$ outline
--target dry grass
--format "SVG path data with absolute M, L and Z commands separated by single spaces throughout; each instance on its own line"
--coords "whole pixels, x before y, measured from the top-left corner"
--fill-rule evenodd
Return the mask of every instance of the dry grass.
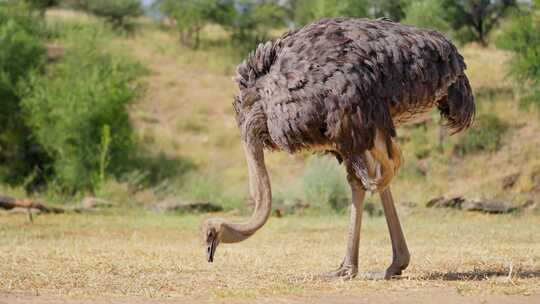
M 197 230 L 200 216 L 165 216 L 143 213 L 99 215 L 76 215 L 42 216 L 32 225 L 26 224 L 23 216 L 0 216 L 0 279 L 0 293 L 15 293 L 78 297 L 136 297 L 212 299 L 267 297 L 318 294 L 368 293 L 378 291 L 400 291 L 419 288 L 428 289 L 444 288 L 471 295 L 500 294 L 530 295 L 540 293 L 540 237 L 538 233 L 538 217 L 530 215 L 514 215 L 492 216 L 473 213 L 448 213 L 441 211 L 421 211 L 401 210 L 412 256 L 412 262 L 403 279 L 391 281 L 367 281 L 358 279 L 348 282 L 322 280 L 318 275 L 337 266 L 344 252 L 347 220 L 346 216 L 299 217 L 273 218 L 256 236 L 241 244 L 219 246 L 214 265 L 206 263 Z M 384 217 L 367 218 L 364 222 L 361 244 L 361 271 L 382 270 L 390 262 L 390 248 Z

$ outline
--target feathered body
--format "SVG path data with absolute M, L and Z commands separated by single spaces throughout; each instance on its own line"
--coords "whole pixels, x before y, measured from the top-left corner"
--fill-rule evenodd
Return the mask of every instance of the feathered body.
M 383 20 L 337 18 L 317 22 L 286 34 L 274 41 L 259 45 L 237 69 L 236 81 L 241 89 L 234 102 L 237 122 L 244 138 L 261 142 L 267 148 L 284 150 L 293 153 L 303 149 L 319 149 L 336 151 L 342 157 L 357 155 L 371 148 L 377 129 L 388 138 L 396 136 L 395 127 L 415 120 L 437 106 L 450 128 L 457 132 L 469 126 L 473 120 L 475 109 L 472 92 L 467 78 L 464 73 L 466 67 L 462 57 L 452 43 L 438 32 Z
M 233 223 L 217 218 L 205 220 L 202 230 L 207 250 L 207 260 L 212 263 L 217 244 L 240 242 L 250 237 L 265 224 L 271 214 L 272 196 L 271 185 L 264 159 L 264 148 L 285 150 L 291 153 L 304 149 L 329 151 L 344 163 L 351 192 L 351 212 L 346 255 L 337 270 L 330 274 L 334 277 L 354 277 L 358 271 L 358 253 L 363 203 L 366 190 L 379 191 L 392 243 L 392 262 L 383 275 L 389 279 L 401 274 L 409 265 L 410 256 L 395 208 L 389 185 L 400 165 L 399 149 L 392 137 L 396 135 L 395 127 L 416 120 L 436 106 L 447 121 L 447 125 L 456 132 L 468 127 L 473 120 L 475 109 L 472 92 L 467 78 L 464 73 L 465 65 L 456 48 L 441 33 L 382 20 L 372 20 L 339 18 L 320 21 L 286 34 L 277 40 L 260 45 L 237 69 L 236 80 L 241 91 L 235 97 L 234 106 L 249 172 L 250 192 L 255 204 L 252 217 L 244 223 Z

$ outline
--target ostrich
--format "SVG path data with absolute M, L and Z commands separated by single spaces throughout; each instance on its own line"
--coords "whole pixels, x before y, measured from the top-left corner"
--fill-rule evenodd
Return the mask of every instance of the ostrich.
M 345 167 L 352 198 L 346 255 L 338 269 L 329 274 L 333 276 L 351 278 L 357 275 L 359 240 L 364 196 L 366 191 L 379 192 L 390 234 L 393 256 L 392 262 L 383 275 L 387 279 L 400 274 L 408 266 L 410 257 L 394 204 L 389 185 L 401 162 L 401 154 L 394 140 L 397 126 L 417 121 L 436 106 L 450 129 L 455 133 L 468 128 L 474 119 L 475 107 L 472 91 L 464 71 L 466 67 L 463 58 L 452 43 L 439 32 L 396 23 L 386 19 L 369 20 L 365 19 L 338 18 L 319 21 L 285 34 L 276 40 L 261 44 L 237 67 L 236 80 L 240 90 L 233 103 L 249 171 L 250 190 L 255 206 L 252 217 L 246 223 L 232 223 L 220 218 L 207 219 L 203 222 L 202 231 L 207 250 L 207 260 L 212 263 L 218 244 L 240 242 L 250 237 L 265 224 L 271 212 L 271 184 L 265 165 L 263 149 L 293 153 L 304 150 L 321 151 L 334 155 Z

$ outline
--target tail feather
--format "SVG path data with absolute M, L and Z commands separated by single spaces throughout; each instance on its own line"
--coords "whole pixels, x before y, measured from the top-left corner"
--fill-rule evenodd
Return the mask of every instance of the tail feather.
M 449 88 L 447 97 L 441 100 L 438 106 L 442 117 L 446 120 L 445 126 L 449 127 L 452 131 L 452 134 L 457 133 L 471 126 L 474 120 L 475 114 L 475 106 L 473 93 L 468 79 L 465 75 L 461 75 Z

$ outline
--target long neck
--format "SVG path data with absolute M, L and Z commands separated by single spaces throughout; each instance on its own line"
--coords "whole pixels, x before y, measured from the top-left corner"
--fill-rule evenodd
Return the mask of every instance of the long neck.
M 252 198 L 255 202 L 255 207 L 252 215 L 250 219 L 243 223 L 233 223 L 223 222 L 224 229 L 223 231 L 222 242 L 227 243 L 239 242 L 246 239 L 252 235 L 265 224 L 271 212 L 272 199 L 271 194 L 271 183 L 266 169 L 262 145 L 257 144 L 247 141 L 243 145 L 247 161 L 249 173 L 250 190 Z

